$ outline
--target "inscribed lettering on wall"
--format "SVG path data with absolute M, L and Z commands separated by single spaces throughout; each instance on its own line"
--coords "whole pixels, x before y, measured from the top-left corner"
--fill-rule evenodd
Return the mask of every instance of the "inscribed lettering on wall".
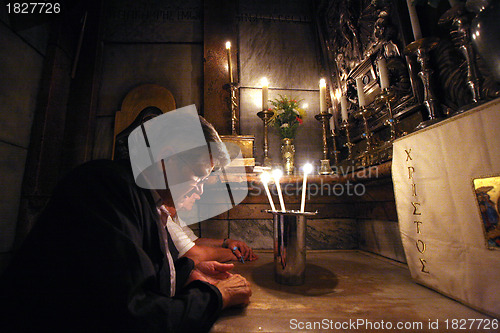
M 400 230 L 409 268 L 412 276 L 416 281 L 482 311 L 500 317 L 500 293 L 498 292 L 500 275 L 500 251 L 488 244 L 483 219 L 476 193 L 479 183 L 474 184 L 474 180 L 500 175 L 500 98 L 467 112 L 402 138 L 394 142 L 392 172 Z M 492 190 L 484 187 L 479 191 Z

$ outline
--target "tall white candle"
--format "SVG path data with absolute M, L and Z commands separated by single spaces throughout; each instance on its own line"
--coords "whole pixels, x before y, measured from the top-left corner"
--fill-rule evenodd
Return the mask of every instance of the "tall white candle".
M 271 206 L 272 211 L 276 211 L 276 210 L 271 194 L 269 189 L 268 184 L 270 180 L 271 176 L 268 172 L 263 172 L 260 177 L 266 193 Z
M 229 42 L 226 42 L 226 46 L 228 61 L 228 68 L 230 83 L 234 82 L 233 81 L 232 67 L 231 56 L 231 42 L 227 41 Z
M 329 113 L 333 116 L 330 119 L 330 130 L 333 132 L 335 128 L 335 117 L 336 113 L 334 108 L 329 108 Z
M 356 85 L 357 89 L 359 106 L 363 108 L 366 104 L 366 100 L 364 91 L 364 87 L 363 78 L 357 78 L 356 81 Z
M 269 85 L 267 78 L 263 78 L 262 81 L 262 110 L 267 110 L 268 108 L 268 83 Z
M 307 175 L 311 173 L 313 168 L 311 164 L 309 163 L 308 163 L 304 165 L 303 170 L 304 174 L 303 179 L 302 191 L 301 206 L 300 212 L 303 213 L 304 213 L 305 207 L 305 200 L 307 189 Z
M 281 208 L 282 212 L 286 212 L 285 204 L 284 201 L 281 189 L 280 183 L 280 179 L 282 176 L 282 172 L 280 169 L 276 169 L 272 171 L 272 173 L 277 190 Z
M 320 112 L 322 113 L 326 113 L 326 83 L 325 79 L 321 79 L 319 84 L 320 94 Z
M 344 95 L 342 95 L 341 98 L 341 116 L 343 121 L 348 121 L 348 113 L 347 108 L 348 110 L 348 104 L 347 97 Z
M 388 88 L 390 84 L 389 82 L 389 78 L 387 66 L 385 58 L 382 58 L 378 60 L 378 66 L 380 78 L 380 84 L 382 89 L 384 89 Z
M 407 5 L 409 13 L 411 24 L 412 29 L 415 41 L 416 40 L 418 40 L 422 38 L 422 34 L 418 17 L 415 5 L 412 3 L 416 0 L 407 0 Z

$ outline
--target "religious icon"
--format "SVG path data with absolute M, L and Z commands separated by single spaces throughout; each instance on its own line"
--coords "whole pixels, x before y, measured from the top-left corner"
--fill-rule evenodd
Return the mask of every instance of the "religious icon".
M 480 213 L 484 227 L 485 235 L 488 248 L 500 249 L 500 226 L 499 222 L 500 210 L 500 176 L 483 178 L 474 179 L 473 182 Z

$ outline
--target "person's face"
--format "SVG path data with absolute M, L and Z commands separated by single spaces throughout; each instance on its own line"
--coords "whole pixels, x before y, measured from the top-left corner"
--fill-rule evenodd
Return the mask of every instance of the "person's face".
M 183 200 L 181 202 L 179 208 L 179 210 L 183 210 L 188 211 L 192 210 L 194 203 L 195 205 L 196 200 L 199 200 L 201 196 L 202 193 L 197 192 L 195 192 L 190 195 L 191 196 L 185 196 Z M 203 186 L 203 184 L 200 185 Z
M 178 207 L 185 199 L 185 197 L 198 196 L 195 200 L 200 198 L 203 192 L 203 183 L 211 173 L 213 169 L 208 153 L 203 153 L 195 158 L 188 158 L 180 156 L 176 156 L 169 161 L 170 166 L 166 167 L 169 183 L 172 181 L 175 187 L 174 190 L 171 186 L 172 198 Z

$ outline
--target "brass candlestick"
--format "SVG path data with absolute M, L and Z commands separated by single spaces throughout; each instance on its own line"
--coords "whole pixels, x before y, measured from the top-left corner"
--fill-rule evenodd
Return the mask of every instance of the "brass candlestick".
M 364 106 L 362 106 L 354 113 L 354 117 L 358 119 L 362 119 L 363 120 L 364 128 L 364 132 L 362 136 L 363 136 L 366 141 L 367 146 L 365 150 L 362 154 L 362 155 L 366 155 L 370 154 L 375 146 L 375 143 L 373 135 L 369 127 L 368 120 L 368 119 L 372 114 L 372 110 Z
M 334 129 L 332 129 L 331 136 L 332 143 L 333 147 L 333 152 L 332 150 L 335 165 L 338 165 L 339 163 L 339 156 L 340 152 L 338 149 L 337 145 L 336 138 L 338 135 L 337 131 Z
M 329 159 L 328 158 L 328 153 L 327 130 L 327 125 L 329 121 L 333 114 L 322 112 L 315 116 L 315 119 L 322 123 L 322 130 L 323 152 L 323 158 L 324 159 L 320 160 L 321 164 L 319 173 L 323 175 L 330 174 L 334 171 L 331 168 Z
M 383 124 L 390 127 L 390 133 L 391 133 L 389 141 L 384 142 L 386 145 L 391 144 L 397 138 L 407 134 L 398 129 L 399 120 L 395 118 L 392 111 L 392 107 L 391 103 L 397 100 L 396 94 L 389 88 L 384 88 L 382 92 L 375 98 L 375 103 L 381 105 L 385 105 L 387 112 L 388 119 Z
M 429 58 L 430 60 L 429 52 L 438 45 L 438 38 L 422 38 L 411 43 L 406 47 L 405 52 L 411 54 L 415 54 L 420 65 L 420 70 L 418 74 L 423 84 L 424 90 L 424 101 L 423 101 L 428 113 L 423 115 L 423 119 L 428 118 L 428 120 L 424 120 L 415 128 L 418 130 L 438 122 L 441 120 L 438 114 L 438 102 L 434 94 L 434 91 L 431 79 L 433 71 L 429 66 Z
M 237 94 L 238 84 L 236 83 L 232 83 L 231 81 L 230 86 L 230 97 L 231 115 L 232 113 L 231 119 L 231 123 L 232 135 L 238 135 L 239 128 L 238 109 L 238 105 Z
M 345 146 L 347 147 L 348 151 L 348 155 L 347 160 L 352 160 L 353 158 L 352 153 L 352 149 L 354 145 L 351 140 L 350 132 L 350 128 L 353 126 L 347 121 L 349 120 L 343 120 L 340 126 L 342 130 L 344 130 L 346 134 L 346 141 Z
M 263 120 L 264 132 L 264 136 L 263 149 L 264 153 L 263 166 L 266 167 L 271 167 L 272 165 L 272 161 L 268 154 L 269 153 L 268 134 L 268 127 L 269 121 L 272 117 L 274 114 L 274 112 L 270 110 L 264 110 L 257 113 L 258 117 L 262 119 Z

